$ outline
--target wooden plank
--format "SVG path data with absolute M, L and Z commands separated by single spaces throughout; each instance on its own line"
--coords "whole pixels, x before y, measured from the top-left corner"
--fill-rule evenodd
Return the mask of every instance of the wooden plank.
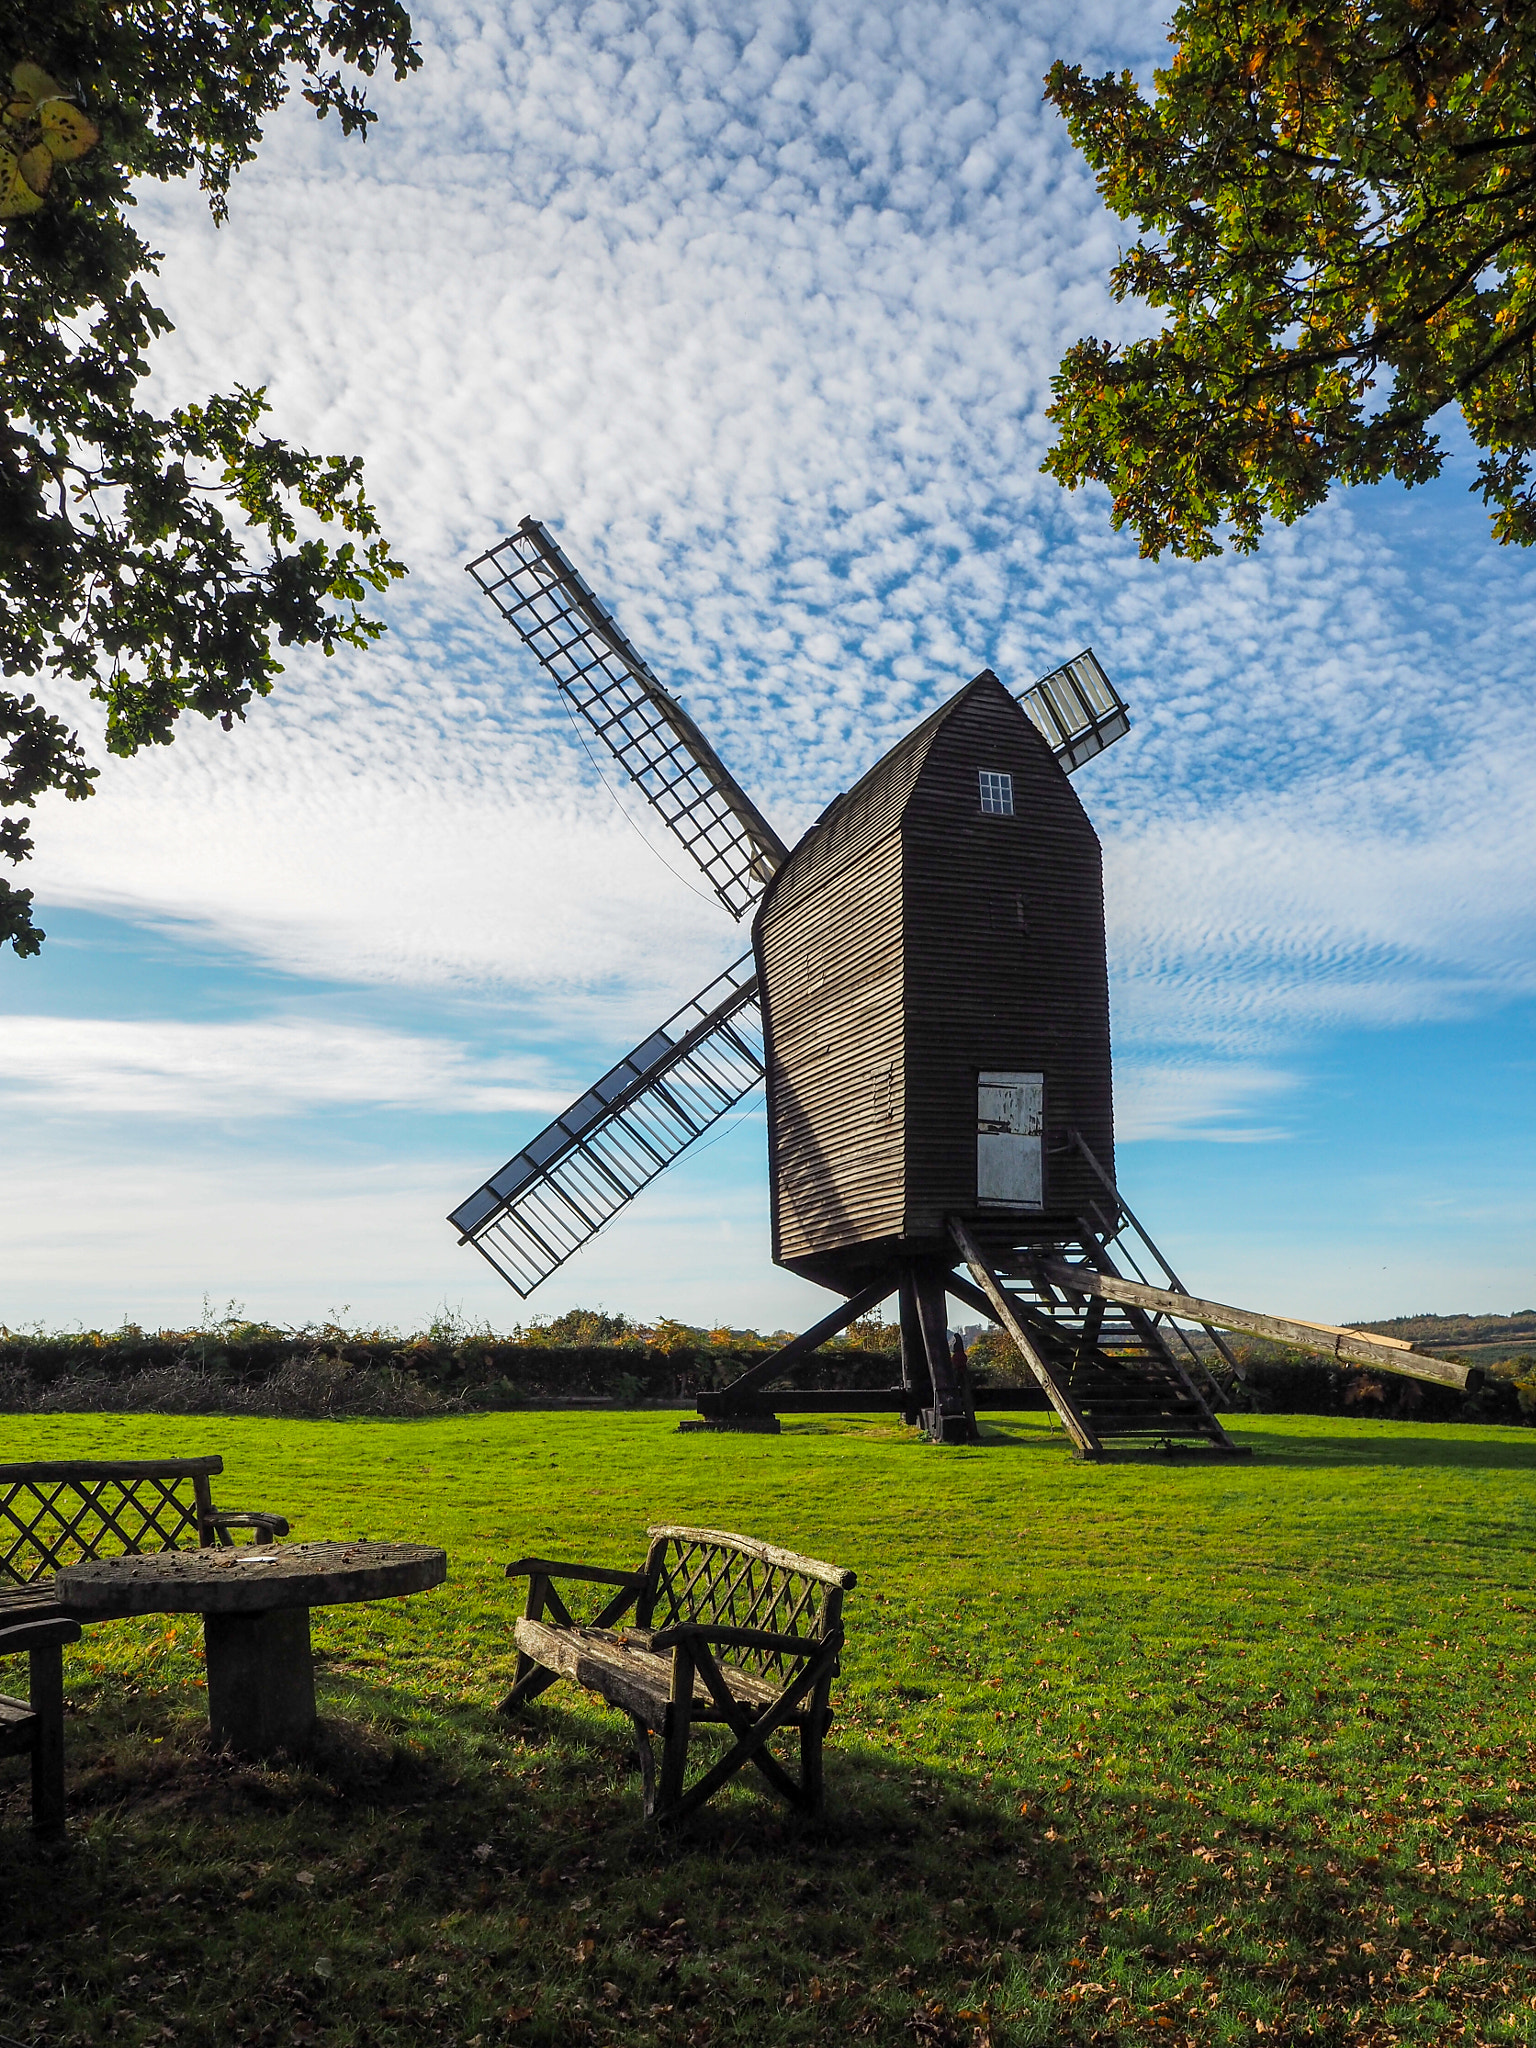
M 665 1654 L 649 1649 L 647 1632 L 636 1631 L 631 1641 L 622 1630 L 610 1636 L 596 1628 L 562 1627 L 522 1617 L 515 1624 L 514 1637 L 520 1656 L 605 1698 L 611 1704 L 633 1715 L 650 1716 L 648 1725 L 658 1729 L 671 1693 L 674 1643 L 669 1640 Z M 780 1688 L 767 1679 L 729 1663 L 722 1665 L 735 1695 L 756 1709 L 777 1699 Z M 709 1694 L 701 1678 L 696 1678 L 693 1717 L 711 1719 Z M 819 1641 L 802 1644 L 802 1653 L 820 1652 Z
M 29 1754 L 32 1749 L 36 1731 L 37 1717 L 29 1704 L 0 1694 L 0 1756 Z
M 217 1455 L 184 1459 L 37 1461 L 0 1463 L 0 1481 L 57 1480 L 120 1478 L 182 1478 L 223 1472 L 223 1459 Z
M 657 1658 L 652 1669 L 643 1652 L 627 1652 L 615 1646 L 597 1645 L 579 1632 L 520 1617 L 515 1626 L 514 1637 L 518 1650 L 540 1665 L 603 1697 L 614 1705 L 658 1728 L 668 1699 L 670 1660 Z
M 530 1576 L 557 1577 L 580 1581 L 638 1588 L 646 1582 L 644 1572 L 625 1571 L 533 1557 L 528 1557 L 509 1563 L 504 1572 L 507 1578 Z
M 820 1634 L 797 1635 L 745 1627 L 735 1627 L 706 1622 L 676 1622 L 650 1636 L 651 1647 L 659 1651 L 685 1639 L 700 1638 L 715 1647 L 746 1648 L 802 1654 L 810 1654 L 820 1647 Z
M 751 1538 L 715 1529 L 680 1525 L 654 1525 L 647 1531 L 654 1541 L 668 1539 L 691 1543 L 700 1542 L 722 1547 L 842 1589 L 851 1590 L 857 1583 L 857 1573 L 819 1560 L 803 1556 Z
M 1090 1427 L 1056 1382 L 1017 1315 L 1010 1300 L 959 1217 L 950 1218 L 950 1232 L 977 1283 L 991 1304 L 991 1312 L 1010 1337 L 1082 1455 L 1093 1459 L 1102 1456 L 1102 1448 Z
M 1461 1389 L 1468 1384 L 1468 1369 L 1422 1352 L 1403 1340 L 1242 1309 L 1107 1275 L 1057 1259 L 1043 1259 L 1041 1269 L 1051 1282 L 1078 1295 L 1095 1295 L 1130 1306 L 1269 1338 L 1351 1363 Z
M 64 1613 L 56 1598 L 51 1579 L 45 1579 L 23 1586 L 0 1585 L 0 1657 L 12 1653 L 3 1646 L 6 1632 L 23 1625 L 61 1618 Z

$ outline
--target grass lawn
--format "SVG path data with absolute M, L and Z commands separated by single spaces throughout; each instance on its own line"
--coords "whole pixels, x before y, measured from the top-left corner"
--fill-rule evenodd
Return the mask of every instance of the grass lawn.
M 0 1764 L 0 2032 L 26 2044 L 550 2043 L 1055 2042 L 1536 2042 L 1535 1432 L 1273 1417 L 1238 1423 L 1251 1462 L 1079 1466 L 1043 1419 L 998 1420 L 980 1449 L 934 1449 L 884 1421 L 805 1418 L 779 1436 L 679 1436 L 668 1414 L 560 1412 L 416 1422 L 312 1423 L 151 1417 L 5 1417 L 8 1458 L 222 1452 L 221 1503 L 284 1511 L 295 1535 L 433 1540 L 450 1552 L 449 1584 L 412 1600 L 315 1612 L 325 1740 L 302 1766 L 242 1766 L 207 1749 L 196 1617 L 97 1625 L 66 1656 L 72 1830 L 66 1851 L 33 1845 L 20 1763 Z M 859 1571 L 828 1759 L 829 1820 L 812 1828 L 739 1780 L 676 1841 L 643 1824 L 625 1722 L 563 1685 L 514 1723 L 491 1713 L 513 1667 L 504 1561 L 523 1552 L 637 1563 L 651 1520 L 695 1521 L 760 1535 Z M 25 1671 L 0 1663 L 0 1690 L 25 1693 Z

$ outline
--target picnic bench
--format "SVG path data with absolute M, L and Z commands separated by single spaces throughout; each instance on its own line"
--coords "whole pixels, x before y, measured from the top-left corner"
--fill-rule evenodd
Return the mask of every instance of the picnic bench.
M 0 1755 L 30 1754 L 32 1762 L 32 1819 L 39 1833 L 59 1832 L 64 1823 L 62 1647 L 80 1638 L 81 1626 L 53 1590 L 53 1575 L 70 1565 L 108 1555 L 233 1544 L 235 1529 L 251 1529 L 266 1544 L 289 1531 L 285 1517 L 261 1511 L 218 1510 L 211 1497 L 210 1479 L 224 1470 L 219 1455 L 179 1459 L 0 1462 L 0 1657 L 22 1652 L 29 1655 L 29 1701 L 0 1696 Z M 92 1613 L 90 1620 L 122 1618 L 122 1613 Z
M 646 1815 L 660 1823 L 676 1822 L 695 1810 L 749 1763 L 795 1808 L 818 1815 L 824 1804 L 822 1744 L 831 1720 L 830 1693 L 844 1639 L 841 1603 L 857 1582 L 854 1572 L 727 1531 L 664 1524 L 649 1529 L 650 1545 L 643 1567 L 632 1571 L 540 1558 L 522 1558 L 507 1566 L 507 1577 L 529 1579 L 526 1610 L 515 1626 L 517 1669 L 500 1711 L 511 1712 L 566 1677 L 630 1717 L 641 1774 Z M 691 1731 L 696 1724 L 723 1724 L 736 1740 L 689 1785 L 686 1776 Z M 585 1582 L 613 1590 L 605 1604 L 585 1622 L 574 1621 L 555 1581 Z M 768 1742 L 781 1728 L 799 1732 L 799 1779 L 769 1751 Z M 659 1776 L 650 1742 L 653 1733 L 663 1743 Z

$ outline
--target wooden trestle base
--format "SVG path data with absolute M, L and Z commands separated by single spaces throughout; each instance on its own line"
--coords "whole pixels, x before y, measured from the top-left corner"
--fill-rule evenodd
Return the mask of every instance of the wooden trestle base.
M 993 1409 L 1050 1405 L 1081 1458 L 1097 1460 L 1142 1450 L 1230 1457 L 1250 1455 L 1222 1427 L 1215 1408 L 1233 1390 L 1174 1325 L 1181 1320 L 1278 1340 L 1345 1363 L 1472 1392 L 1482 1375 L 1397 1338 L 1228 1306 L 1116 1273 L 1107 1243 L 1085 1221 L 1071 1240 L 1021 1240 L 1016 1226 L 950 1217 L 948 1230 L 964 1271 L 941 1256 L 905 1257 L 818 1324 L 718 1392 L 699 1396 L 701 1427 L 776 1429 L 776 1411 L 895 1409 L 939 1443 L 978 1442 L 974 1391 L 964 1364 L 949 1357 L 944 1294 L 959 1298 L 1008 1332 L 1031 1377 L 1030 1387 L 985 1388 L 984 1405 Z M 894 1291 L 901 1303 L 902 1386 L 875 1390 L 778 1388 L 773 1383 L 809 1360 L 816 1347 Z M 1234 1379 L 1243 1375 L 1235 1357 L 1218 1346 Z M 1188 1363 L 1169 1344 L 1170 1333 L 1184 1343 Z
M 698 1396 L 699 1422 L 682 1428 L 776 1428 L 778 1412 L 894 1410 L 938 1444 L 978 1444 L 975 1391 L 966 1368 L 949 1353 L 945 1295 L 955 1295 L 1009 1333 L 1031 1377 L 1027 1387 L 986 1388 L 983 1405 L 998 1409 L 1050 1407 L 1061 1420 L 1077 1456 L 1095 1462 L 1140 1451 L 1238 1458 L 1250 1454 L 1230 1439 L 1211 1404 L 1225 1391 L 1211 1379 L 1209 1400 L 1170 1346 L 1153 1312 L 1138 1305 L 1068 1292 L 1045 1277 L 1045 1263 L 1068 1256 L 1097 1268 L 1108 1264 L 1104 1245 L 1086 1229 L 1069 1244 L 984 1247 L 964 1221 L 950 1219 L 954 1253 L 904 1257 L 818 1324 L 745 1372 L 728 1388 Z M 773 1384 L 809 1361 L 818 1346 L 894 1291 L 900 1302 L 902 1385 L 883 1389 L 782 1388 Z

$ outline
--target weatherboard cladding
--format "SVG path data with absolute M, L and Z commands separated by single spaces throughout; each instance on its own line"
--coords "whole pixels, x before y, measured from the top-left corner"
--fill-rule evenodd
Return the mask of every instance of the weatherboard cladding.
M 755 931 L 767 1041 L 774 1258 L 830 1285 L 855 1285 L 893 1244 L 944 1246 L 947 1214 L 978 1215 L 975 1178 L 977 1073 L 993 1069 L 1044 1072 L 1049 1140 L 1045 1212 L 1029 1222 L 1071 1224 L 1103 1190 L 1077 1152 L 1061 1149 L 1066 1129 L 1077 1127 L 1109 1173 L 1113 1171 L 1112 1096 L 1100 854 L 1097 839 L 1067 777 L 1015 699 L 987 672 L 900 742 L 792 851 L 763 901 Z M 986 768 L 1013 776 L 1014 815 L 982 814 L 977 771 Z
M 761 988 L 773 990 L 774 1018 L 769 1056 L 774 1256 L 795 1257 L 822 1247 L 861 1244 L 900 1233 L 903 1212 L 905 1075 L 899 835 L 888 829 L 883 841 L 866 849 L 861 859 L 830 866 L 820 888 L 801 898 L 788 915 L 765 922 L 759 955 Z

